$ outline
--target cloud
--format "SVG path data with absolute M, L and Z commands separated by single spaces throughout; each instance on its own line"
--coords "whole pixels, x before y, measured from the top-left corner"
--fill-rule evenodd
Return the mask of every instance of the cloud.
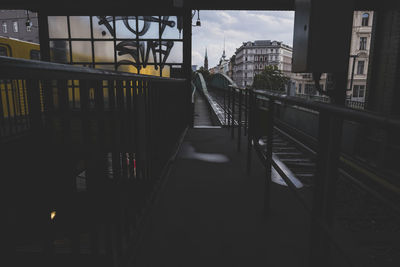
M 209 67 L 215 66 L 219 61 L 222 55 L 225 36 L 225 48 L 228 59 L 234 54 L 235 50 L 241 46 L 243 42 L 258 40 L 276 40 L 292 46 L 294 15 L 294 11 L 200 11 L 201 27 L 192 27 L 192 64 L 202 66 L 204 61 L 204 52 L 207 47 Z

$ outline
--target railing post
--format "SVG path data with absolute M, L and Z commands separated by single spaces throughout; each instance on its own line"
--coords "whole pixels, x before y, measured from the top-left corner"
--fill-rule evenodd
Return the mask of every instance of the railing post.
M 241 149 L 241 147 L 240 149 L 241 143 L 241 135 L 242 113 L 242 90 L 240 89 L 238 89 L 238 96 L 239 100 L 238 105 L 238 136 L 237 147 L 239 153 Z
M 266 160 L 266 174 L 265 181 L 264 204 L 264 211 L 265 215 L 269 215 L 270 207 L 270 201 L 271 193 L 270 195 L 271 187 L 271 182 L 272 162 L 273 134 L 274 112 L 274 100 L 270 98 L 268 104 L 268 112 L 267 129 Z
M 235 89 L 232 87 L 231 86 L 232 92 L 231 90 L 232 94 L 232 99 L 231 116 L 231 137 L 233 140 L 234 136 L 234 120 L 235 104 Z
M 247 136 L 248 132 L 248 107 L 249 109 L 248 104 L 248 99 L 249 97 L 248 92 L 249 92 L 247 87 L 246 86 L 244 93 L 244 97 L 245 97 L 244 101 L 245 105 L 245 115 L 244 113 L 245 119 L 244 132 L 244 136 Z
M 27 80 L 26 82 L 27 92 L 28 106 L 29 118 L 29 122 L 30 128 L 32 131 L 37 133 L 39 131 L 43 128 L 43 124 L 41 114 L 41 105 L 39 80 Z
M 248 114 L 249 118 L 248 123 L 247 144 L 247 172 L 249 175 L 251 168 L 251 155 L 252 151 L 253 131 L 253 110 L 255 106 L 254 99 L 255 95 L 254 97 L 253 91 L 250 91 L 249 94 L 249 98 L 248 107 L 249 111 Z
M 227 112 L 226 107 L 227 109 L 226 102 L 226 87 L 223 91 L 223 98 L 224 112 L 224 116 L 225 126 L 227 123 Z
M 326 112 L 320 111 L 319 119 L 318 142 L 318 147 L 317 166 L 314 183 L 314 192 L 311 215 L 310 258 L 310 266 L 325 266 L 329 264 L 330 242 L 328 235 L 322 228 L 333 226 L 334 207 L 336 188 L 336 182 L 338 174 L 338 169 L 341 143 L 342 125 L 342 120 L 334 117 Z
M 230 114 L 231 110 L 230 112 L 231 100 L 231 87 L 228 87 L 227 89 L 227 93 L 228 101 L 226 109 L 227 115 L 227 121 L 228 127 L 231 127 L 231 119 Z

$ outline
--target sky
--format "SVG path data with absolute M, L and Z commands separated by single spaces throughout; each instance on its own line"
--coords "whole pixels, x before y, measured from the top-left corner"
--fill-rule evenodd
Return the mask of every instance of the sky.
M 207 49 L 209 68 L 216 66 L 221 58 L 224 46 L 224 36 L 225 38 L 225 50 L 227 58 L 231 57 L 243 42 L 259 40 L 274 40 L 281 41 L 286 44 L 292 46 L 293 40 L 294 11 L 220 11 L 200 10 L 201 27 L 192 27 L 192 65 L 203 66 L 204 61 L 205 49 Z M 192 24 L 196 24 L 197 16 L 197 12 L 192 21 Z

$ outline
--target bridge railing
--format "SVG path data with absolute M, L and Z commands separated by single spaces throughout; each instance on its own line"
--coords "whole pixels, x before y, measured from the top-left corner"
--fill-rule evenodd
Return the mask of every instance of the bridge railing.
M 269 214 L 270 205 L 271 173 L 273 166 L 300 202 L 311 215 L 310 252 L 309 266 L 326 266 L 330 261 L 331 246 L 340 252 L 350 266 L 358 266 L 347 254 L 347 251 L 343 248 L 343 244 L 335 235 L 334 221 L 336 188 L 339 171 L 341 152 L 341 139 L 344 120 L 351 121 L 393 133 L 400 133 L 400 120 L 385 117 L 374 114 L 330 104 L 291 97 L 259 90 L 250 90 L 250 99 L 247 107 L 249 111 L 248 142 L 248 171 L 250 171 L 251 155 L 253 147 L 264 163 L 266 169 L 265 186 L 265 213 Z M 273 130 L 276 125 L 275 121 L 277 105 L 285 105 L 299 107 L 315 111 L 318 117 L 318 128 L 316 154 L 316 171 L 313 183 L 313 196 L 310 204 L 304 197 L 285 173 L 276 163 L 273 158 Z M 397 203 L 369 184 L 355 180 L 351 180 L 352 183 L 356 182 L 362 188 L 380 201 L 400 214 L 400 208 Z M 266 152 L 259 144 L 259 140 L 262 136 L 266 136 Z M 382 183 L 389 183 L 382 179 Z M 375 176 L 374 179 L 381 179 Z M 350 179 L 350 175 L 345 178 Z
M 190 122 L 190 103 L 191 96 L 190 83 L 183 79 L 164 78 L 19 59 L 0 57 L 0 152 L 2 187 L 7 189 L 1 199 L 3 214 L 8 215 L 3 219 L 1 243 L 14 262 L 22 261 L 17 266 L 25 264 L 36 258 L 56 266 L 60 255 L 70 255 L 71 265 L 81 265 L 82 257 L 88 253 L 91 259 L 109 262 L 108 266 L 120 265 L 131 247 L 143 214 L 166 173 L 177 144 Z

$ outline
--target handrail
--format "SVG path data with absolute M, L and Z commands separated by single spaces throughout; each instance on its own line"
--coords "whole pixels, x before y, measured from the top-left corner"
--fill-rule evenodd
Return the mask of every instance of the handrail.
M 102 80 L 112 79 L 115 80 L 121 80 L 138 79 L 168 82 L 173 82 L 186 81 L 186 79 L 176 78 L 170 78 L 124 72 L 98 69 L 57 63 L 8 57 L 0 56 L 0 78 L 15 79 L 73 79 L 77 80 L 82 79 L 89 79 L 98 80 L 100 76 Z
M 330 113 L 338 117 L 345 119 L 353 120 L 358 122 L 365 123 L 373 124 L 376 126 L 388 129 L 400 130 L 400 120 L 386 117 L 368 112 L 351 109 L 347 108 L 334 104 L 330 104 L 301 99 L 295 97 L 287 96 L 283 96 L 259 90 L 252 90 L 255 94 L 264 96 L 273 100 L 277 100 L 281 101 L 285 103 L 296 105 L 307 108 Z

